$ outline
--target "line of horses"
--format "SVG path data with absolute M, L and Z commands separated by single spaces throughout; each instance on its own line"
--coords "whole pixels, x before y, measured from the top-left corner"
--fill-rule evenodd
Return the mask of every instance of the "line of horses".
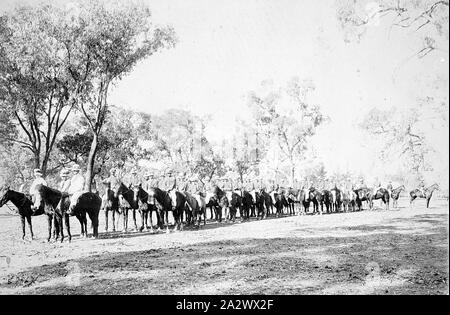
M 135 230 L 146 230 L 153 231 L 154 227 L 169 231 L 169 212 L 173 212 L 174 224 L 173 230 L 182 230 L 184 225 L 192 225 L 197 228 L 206 224 L 208 208 L 210 213 L 209 219 L 219 222 L 236 220 L 238 210 L 241 221 L 249 220 L 251 216 L 261 220 L 270 216 L 293 215 L 304 215 L 310 212 L 317 214 L 354 211 L 362 211 L 364 202 L 370 210 L 375 200 L 381 200 L 388 211 L 391 198 L 395 209 L 401 192 L 405 190 L 404 185 L 390 191 L 383 188 L 377 189 L 365 188 L 341 190 L 336 187 L 329 190 L 320 190 L 312 188 L 297 189 L 277 189 L 269 193 L 262 189 L 225 191 L 217 186 L 205 194 L 174 190 L 166 191 L 154 186 L 146 191 L 139 185 L 128 186 L 122 183 L 115 190 L 105 185 L 103 201 L 98 193 L 87 192 L 82 194 L 75 203 L 71 205 L 69 195 L 43 185 L 36 186 L 36 194 L 31 197 L 6 187 L 0 188 L 0 207 L 10 201 L 15 205 L 21 218 L 23 237 L 25 239 L 25 220 L 27 220 L 32 240 L 34 236 L 30 217 L 45 214 L 48 219 L 48 242 L 53 237 L 62 242 L 65 238 L 63 228 L 64 223 L 70 242 L 72 238 L 70 230 L 70 216 L 75 216 L 80 223 L 82 237 L 88 237 L 87 216 L 91 221 L 94 238 L 98 237 L 99 213 L 104 209 L 105 221 L 105 230 L 109 231 L 109 215 L 112 219 L 112 231 L 115 231 L 122 216 L 124 233 L 128 231 L 128 216 L 131 211 Z M 425 198 L 427 209 L 434 191 L 440 188 L 435 184 L 423 190 L 417 189 L 410 191 L 410 203 L 411 207 L 416 198 Z M 140 213 L 141 225 L 137 227 L 136 212 Z M 153 212 L 157 217 L 156 227 L 153 223 Z

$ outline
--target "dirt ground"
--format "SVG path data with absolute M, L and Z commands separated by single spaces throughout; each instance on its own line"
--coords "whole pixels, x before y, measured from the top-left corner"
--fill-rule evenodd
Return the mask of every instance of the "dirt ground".
M 70 220 L 74 237 L 71 243 L 46 243 L 47 223 L 43 216 L 33 218 L 36 240 L 21 240 L 20 221 L 17 216 L 6 215 L 4 209 L 0 212 L 0 294 L 7 294 L 449 294 L 448 282 L 449 266 L 448 245 L 448 226 L 449 212 L 448 201 L 435 199 L 427 210 L 423 199 L 418 201 L 412 210 L 405 200 L 400 200 L 400 209 L 387 211 L 380 208 L 370 211 L 321 215 L 294 216 L 241 223 L 209 223 L 199 230 L 167 233 L 101 233 L 100 239 L 82 239 L 79 235 L 79 225 L 75 218 Z M 100 231 L 104 230 L 104 220 L 101 212 Z

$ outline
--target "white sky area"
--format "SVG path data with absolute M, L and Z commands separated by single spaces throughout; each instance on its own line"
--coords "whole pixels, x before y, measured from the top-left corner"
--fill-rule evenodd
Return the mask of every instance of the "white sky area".
M 423 46 L 413 30 L 394 29 L 389 33 L 389 20 L 383 20 L 379 26 L 371 26 L 360 43 L 346 44 L 337 20 L 334 0 L 313 1 L 281 0 L 153 0 L 147 1 L 152 11 L 155 23 L 172 25 L 180 40 L 174 49 L 162 51 L 142 62 L 126 77 L 113 88 L 110 94 L 110 103 L 120 106 L 150 113 L 160 113 L 169 108 L 186 108 L 199 115 L 211 114 L 213 119 L 208 129 L 208 137 L 218 141 L 233 134 L 235 117 L 245 118 L 248 114 L 246 98 L 249 91 L 257 89 L 263 80 L 273 80 L 275 84 L 284 86 L 288 80 L 294 76 L 312 79 L 316 86 L 314 99 L 330 118 L 330 122 L 323 126 L 314 141 L 314 149 L 329 171 L 372 172 L 377 165 L 376 153 L 357 125 L 367 111 L 374 107 L 409 106 L 415 103 L 418 97 L 431 96 L 448 97 L 448 89 L 434 90 L 430 83 L 438 73 L 448 83 L 448 51 L 437 51 L 422 59 L 409 58 Z M 448 132 L 436 136 L 436 145 L 441 151 L 440 157 L 442 165 L 448 170 Z M 8 0 L 1 3 L 0 8 L 19 2 Z

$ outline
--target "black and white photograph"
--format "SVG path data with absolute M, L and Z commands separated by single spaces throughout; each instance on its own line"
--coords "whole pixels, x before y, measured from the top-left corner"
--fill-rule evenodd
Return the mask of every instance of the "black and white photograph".
M 0 295 L 125 295 L 172 296 L 164 307 L 173 311 L 279 310 L 283 306 L 277 297 L 311 295 L 449 295 L 449 0 L 0 0 Z

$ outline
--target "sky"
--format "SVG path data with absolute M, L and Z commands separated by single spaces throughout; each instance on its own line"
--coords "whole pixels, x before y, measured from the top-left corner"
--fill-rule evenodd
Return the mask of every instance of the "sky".
M 142 0 L 150 6 L 155 24 L 173 25 L 179 40 L 175 48 L 161 51 L 141 63 L 126 77 L 114 86 L 110 93 L 110 103 L 124 107 L 150 113 L 160 113 L 170 108 L 186 108 L 199 115 L 212 115 L 212 121 L 208 128 L 208 138 L 218 141 L 229 136 L 233 133 L 236 118 L 247 118 L 249 114 L 246 99 L 248 92 L 257 89 L 263 80 L 272 80 L 275 85 L 283 86 L 293 76 L 310 79 L 317 85 L 312 100 L 321 106 L 324 113 L 329 116 L 330 121 L 320 129 L 314 142 L 316 153 L 330 171 L 374 172 L 376 165 L 375 152 L 358 125 L 370 108 L 408 107 L 416 101 L 418 97 L 431 94 L 448 98 L 448 89 L 433 92 L 429 81 L 438 73 L 448 82 L 448 52 L 438 51 L 423 59 L 410 58 L 422 44 L 411 31 L 399 29 L 388 32 L 389 21 L 384 20 L 378 25 L 371 26 L 363 37 L 360 43 L 345 43 L 343 34 L 338 24 L 334 0 L 243 0 Z M 440 159 L 448 165 L 448 135 L 437 138 L 435 145 L 441 150 Z M 0 5 L 1 9 L 25 1 L 3 0 Z

